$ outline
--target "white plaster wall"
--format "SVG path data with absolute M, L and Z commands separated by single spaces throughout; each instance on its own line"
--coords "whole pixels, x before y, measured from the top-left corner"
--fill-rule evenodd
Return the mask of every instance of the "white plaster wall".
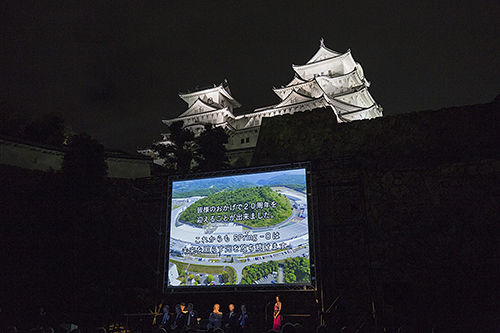
M 110 158 L 106 158 L 106 162 L 108 166 L 108 177 L 113 178 L 124 178 L 131 179 L 149 177 L 151 176 L 151 162 L 148 160 L 138 160 L 126 159 Z
M 0 140 L 0 164 L 15 166 L 31 170 L 49 171 L 50 170 L 59 171 L 61 168 L 65 152 L 52 149 L 45 148 L 4 140 Z M 151 172 L 150 168 L 151 164 L 151 160 L 146 160 L 109 157 L 105 159 L 108 166 L 108 177 L 113 178 L 134 178 L 151 177 Z
M 54 170 L 60 170 L 64 156 L 64 152 L 36 147 L 0 140 L 0 163 L 8 165 L 17 166 L 32 170 L 36 170 L 47 171 L 51 169 Z

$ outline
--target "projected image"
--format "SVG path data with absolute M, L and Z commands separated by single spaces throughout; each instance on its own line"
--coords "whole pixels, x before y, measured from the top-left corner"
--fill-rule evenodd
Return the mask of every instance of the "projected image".
M 305 284 L 310 284 L 309 241 L 306 183 L 306 169 L 295 169 L 215 178 L 178 181 L 172 183 L 172 192 L 168 273 L 168 286 L 244 285 Z

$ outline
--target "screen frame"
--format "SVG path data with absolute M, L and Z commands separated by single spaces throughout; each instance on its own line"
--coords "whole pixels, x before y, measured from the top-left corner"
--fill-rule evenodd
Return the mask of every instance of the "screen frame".
M 286 164 L 226 170 L 201 173 L 194 173 L 182 175 L 173 175 L 169 176 L 165 195 L 166 201 L 166 210 L 164 216 L 166 217 L 164 238 L 163 243 L 164 247 L 163 264 L 163 293 L 172 292 L 209 292 L 214 291 L 218 292 L 243 290 L 254 291 L 293 290 L 302 290 L 304 291 L 317 290 L 316 281 L 316 267 L 315 263 L 316 253 L 315 244 L 317 243 L 316 234 L 316 219 L 314 215 L 314 209 L 313 180 L 310 162 L 287 163 Z M 187 285 L 177 286 L 167 285 L 168 280 L 170 242 L 170 228 L 172 208 L 172 195 L 174 182 L 202 179 L 244 175 L 260 173 L 294 170 L 295 169 L 305 169 L 308 225 L 309 240 L 310 278 L 309 282 L 294 283 L 264 284 L 252 284 L 248 285 L 242 284 L 198 286 Z

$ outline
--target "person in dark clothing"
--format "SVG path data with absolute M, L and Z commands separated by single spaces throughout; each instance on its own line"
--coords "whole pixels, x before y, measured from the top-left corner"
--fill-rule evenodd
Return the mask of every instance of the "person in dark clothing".
M 157 318 L 157 322 L 158 326 L 159 329 L 164 328 L 168 333 L 170 330 L 170 326 L 172 323 L 173 316 L 172 315 L 169 311 L 169 307 L 168 305 L 164 305 L 162 309 L 163 310 L 163 314 L 161 317 Z
M 184 313 L 182 313 L 180 304 L 176 304 L 175 307 L 175 313 L 173 317 L 174 317 L 170 326 L 171 332 L 176 333 L 177 333 L 181 332 L 184 327 L 186 322 L 186 318 Z
M 241 329 L 243 333 L 247 333 L 251 331 L 251 317 L 247 311 L 246 309 L 246 305 L 242 303 L 241 308 L 241 313 L 239 317 L 239 323 L 241 327 Z
M 228 333 L 234 333 L 239 331 L 239 318 L 237 314 L 236 314 L 234 310 L 235 310 L 234 304 L 230 303 L 228 307 L 229 311 L 224 317 L 223 322 L 223 327 L 225 332 Z
M 185 328 L 192 328 L 196 329 L 198 325 L 197 323 L 198 315 L 196 311 L 194 311 L 194 305 L 191 303 L 189 303 L 187 307 L 187 312 L 185 315 L 186 319 L 185 320 Z

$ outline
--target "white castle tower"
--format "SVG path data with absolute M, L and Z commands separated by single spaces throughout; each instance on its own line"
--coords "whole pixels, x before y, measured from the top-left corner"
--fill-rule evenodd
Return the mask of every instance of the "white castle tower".
M 291 65 L 295 73 L 293 79 L 285 86 L 272 89 L 281 100 L 278 104 L 257 109 L 251 113 L 238 116 L 233 115 L 233 109 L 242 106 L 232 96 L 227 81 L 212 87 L 178 95 L 188 104 L 188 109 L 176 118 L 162 121 L 167 125 L 177 121 L 183 121 L 184 126 L 192 130 L 195 134 L 199 134 L 204 124 L 210 123 L 216 126 L 222 126 L 228 134 L 229 142 L 226 146 L 231 164 L 238 166 L 248 165 L 257 142 L 260 126 L 263 118 L 308 111 L 317 108 L 331 108 L 338 122 L 348 122 L 356 120 L 369 119 L 382 116 L 382 107 L 376 103 L 368 91 L 370 84 L 364 76 L 363 70 L 360 64 L 355 62 L 349 50 L 342 54 L 334 51 L 326 47 L 322 38 L 319 49 L 311 59 L 304 65 Z M 168 133 L 163 138 L 168 141 Z
M 232 130 L 230 127 L 230 120 L 235 119 L 233 109 L 240 107 L 242 105 L 232 97 L 227 81 L 225 81 L 219 85 L 193 92 L 181 93 L 178 95 L 188 104 L 188 109 L 179 116 L 173 119 L 163 120 L 163 123 L 169 126 L 174 122 L 183 120 L 184 128 L 189 128 L 197 136 L 204 128 L 204 124 L 210 123 L 216 126 L 223 126 L 229 134 Z

